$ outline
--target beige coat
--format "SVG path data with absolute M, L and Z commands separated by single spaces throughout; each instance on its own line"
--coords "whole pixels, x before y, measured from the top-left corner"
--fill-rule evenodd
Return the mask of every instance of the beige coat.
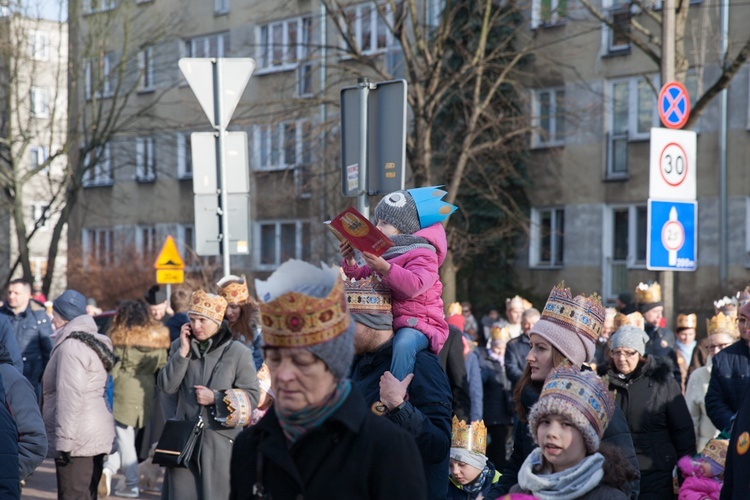
M 688 408 L 691 415 L 696 436 L 697 451 L 702 451 L 708 441 L 717 435 L 718 431 L 709 418 L 706 412 L 705 397 L 709 384 L 711 371 L 711 359 L 709 358 L 706 366 L 696 369 L 689 377 L 685 393 L 685 397 Z
M 111 452 L 114 440 L 114 420 L 105 400 L 105 391 L 108 375 L 100 359 L 92 349 L 81 341 L 67 338 L 72 332 L 90 333 L 112 350 L 112 344 L 109 338 L 98 333 L 94 319 L 89 316 L 80 316 L 73 319 L 57 332 L 50 358 L 42 377 L 42 412 L 49 444 L 47 457 L 54 458 L 61 452 L 69 452 L 74 457 L 90 457 Z

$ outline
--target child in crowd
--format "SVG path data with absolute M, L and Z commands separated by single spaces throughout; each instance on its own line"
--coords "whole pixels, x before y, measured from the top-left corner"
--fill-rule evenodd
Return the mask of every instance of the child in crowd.
M 682 457 L 677 463 L 685 479 L 679 490 L 678 500 L 719 500 L 721 489 L 723 485 L 724 470 L 729 442 L 725 439 L 716 438 L 709 441 L 699 456 L 695 459 L 689 456 Z
M 532 437 L 539 447 L 534 449 L 524 462 L 518 474 L 518 483 L 510 491 L 530 493 L 541 499 L 627 500 L 628 496 L 620 489 L 637 475 L 617 447 L 600 446 L 603 433 L 615 410 L 614 400 L 599 377 L 591 371 L 581 371 L 575 367 L 562 365 L 551 372 L 545 382 L 539 400 L 532 408 L 529 417 L 529 425 Z
M 443 313 L 442 290 L 438 270 L 444 259 L 447 249 L 446 233 L 440 222 L 450 215 L 457 208 L 440 200 L 447 193 L 435 187 L 427 187 L 394 192 L 385 196 L 374 209 L 378 228 L 395 243 L 380 257 L 364 252 L 363 257 L 367 265 L 358 266 L 354 257 L 354 250 L 349 242 L 342 242 L 339 247 L 344 261 L 342 265 L 344 273 L 350 278 L 359 279 L 368 278 L 374 271 L 392 291 L 393 325 L 395 332 L 393 343 L 393 356 L 390 372 L 397 380 L 402 380 L 413 371 L 417 352 L 428 347 L 437 355 L 448 337 L 448 326 Z
M 453 416 L 452 435 L 450 454 L 450 472 L 448 493 L 445 499 L 477 499 L 481 498 L 496 499 L 501 493 L 496 485 L 500 475 L 485 455 L 487 431 L 483 421 L 476 421 L 469 425 Z

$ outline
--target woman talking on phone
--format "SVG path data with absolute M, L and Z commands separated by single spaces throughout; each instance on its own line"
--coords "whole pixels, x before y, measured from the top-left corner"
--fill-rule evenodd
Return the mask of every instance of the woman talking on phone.
M 228 427 L 215 419 L 213 408 L 225 389 L 242 389 L 247 396 L 252 407 L 256 406 L 259 394 L 258 383 L 251 350 L 240 342 L 232 341 L 232 334 L 223 320 L 227 303 L 224 298 L 198 290 L 193 293 L 188 314 L 190 321 L 181 328 L 180 337 L 172 343 L 168 362 L 158 377 L 158 387 L 167 394 L 177 394 L 176 414 L 172 418 L 191 419 L 200 413 L 204 422 L 204 429 L 200 448 L 193 456 L 187 468 L 168 467 L 165 479 L 163 498 L 176 499 L 223 499 L 229 497 L 229 470 L 232 445 L 241 427 Z

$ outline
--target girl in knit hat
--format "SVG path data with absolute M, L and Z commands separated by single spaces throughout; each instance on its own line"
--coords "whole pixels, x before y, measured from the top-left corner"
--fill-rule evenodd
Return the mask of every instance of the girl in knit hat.
M 729 441 L 719 438 L 710 440 L 699 456 L 694 459 L 689 456 L 682 457 L 677 463 L 685 479 L 679 490 L 678 500 L 719 500 L 723 484 L 724 472 Z
M 533 441 L 539 445 L 525 460 L 518 474 L 518 483 L 510 491 L 531 493 L 541 500 L 554 499 L 587 499 L 627 500 L 627 496 L 621 489 L 637 475 L 616 447 L 600 448 L 603 432 L 615 410 L 614 401 L 602 381 L 596 374 L 569 366 L 563 366 L 552 371 L 546 381 L 538 402 L 532 408 L 529 417 L 529 425 Z
M 392 291 L 394 324 L 393 356 L 390 373 L 400 381 L 413 371 L 417 352 L 429 347 L 435 354 L 439 353 L 448 336 L 448 326 L 443 314 L 442 291 L 438 270 L 445 257 L 447 249 L 446 233 L 440 223 L 457 208 L 440 200 L 447 193 L 435 187 L 428 187 L 394 192 L 385 196 L 374 209 L 378 229 L 393 241 L 394 245 L 380 257 L 364 252 L 363 257 L 367 265 L 358 267 L 351 243 L 344 241 L 339 245 L 343 260 L 342 267 L 348 278 L 365 279 L 375 272 Z

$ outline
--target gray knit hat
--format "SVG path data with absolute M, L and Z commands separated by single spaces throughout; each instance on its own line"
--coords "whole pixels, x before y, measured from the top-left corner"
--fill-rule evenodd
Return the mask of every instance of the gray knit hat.
M 378 204 L 375 209 L 375 216 L 378 220 L 382 220 L 392 225 L 402 234 L 413 234 L 421 229 L 419 216 L 416 204 L 411 194 L 404 190 L 399 190 L 386 195 Z
M 80 293 L 74 290 L 66 290 L 53 301 L 53 310 L 64 320 L 69 321 L 77 317 L 82 316 L 87 314 L 86 309 L 86 298 Z
M 354 354 L 354 324 L 347 308 L 344 287 L 337 268 L 325 266 L 317 267 L 299 260 L 289 260 L 280 266 L 266 281 L 255 280 L 255 288 L 259 297 L 264 345 L 271 348 L 306 348 L 323 361 L 337 380 L 348 376 Z
M 627 348 L 635 350 L 642 356 L 644 355 L 647 342 L 650 340 L 649 336 L 641 329 L 631 325 L 623 325 L 611 336 L 610 343 L 610 351 L 619 348 Z

